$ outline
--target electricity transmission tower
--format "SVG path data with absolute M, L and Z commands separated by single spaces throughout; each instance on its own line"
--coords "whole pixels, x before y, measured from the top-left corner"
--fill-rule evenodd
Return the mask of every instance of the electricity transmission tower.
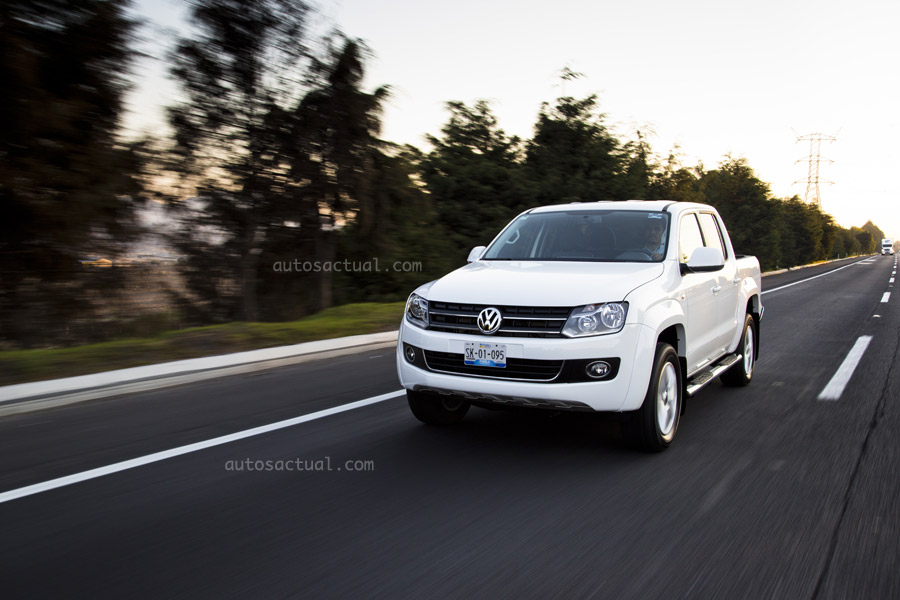
M 821 209 L 820 183 L 829 184 L 833 184 L 833 182 L 825 181 L 820 181 L 820 163 L 823 162 L 833 163 L 828 159 L 823 159 L 821 155 L 821 146 L 823 141 L 832 142 L 836 141 L 836 137 L 827 135 L 820 133 L 814 133 L 797 137 L 797 142 L 805 141 L 809 141 L 809 154 L 807 158 L 795 162 L 808 162 L 808 175 L 806 180 L 798 180 L 796 183 L 806 182 L 806 190 L 804 198 L 806 202 L 814 202 Z

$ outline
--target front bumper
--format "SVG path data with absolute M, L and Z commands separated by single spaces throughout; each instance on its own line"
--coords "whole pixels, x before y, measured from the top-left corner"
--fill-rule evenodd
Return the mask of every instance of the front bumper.
M 609 411 L 635 410 L 640 406 L 646 393 L 653 356 L 640 348 L 656 348 L 646 327 L 629 323 L 617 334 L 580 338 L 531 338 L 466 335 L 423 330 L 405 322 L 401 325 L 397 348 L 397 363 L 399 379 L 406 389 L 457 395 L 470 400 L 505 405 L 513 405 L 570 410 Z M 559 372 L 567 376 L 541 381 L 527 381 L 504 378 L 503 369 L 498 369 L 495 376 L 438 372 L 419 357 L 412 363 L 403 355 L 407 344 L 418 350 L 461 356 L 466 342 L 486 342 L 506 344 L 508 361 L 520 359 L 520 365 L 532 361 L 562 361 L 567 364 Z M 592 381 L 585 377 L 573 376 L 573 365 L 581 366 L 598 359 L 613 359 L 617 368 L 615 375 L 604 380 Z

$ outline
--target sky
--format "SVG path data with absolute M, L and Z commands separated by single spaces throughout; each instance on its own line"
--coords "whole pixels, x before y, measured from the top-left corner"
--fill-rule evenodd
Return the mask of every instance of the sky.
M 445 102 L 487 99 L 506 134 L 530 138 L 542 103 L 564 95 L 582 97 L 596 93 L 607 124 L 621 138 L 633 138 L 637 130 L 648 136 L 652 149 L 663 159 L 676 147 L 683 165 L 715 168 L 725 156 L 743 157 L 778 198 L 805 194 L 810 146 L 796 138 L 816 133 L 837 138 L 821 145 L 820 184 L 822 208 L 845 227 L 860 226 L 870 219 L 894 239 L 900 238 L 900 179 L 893 175 L 900 165 L 900 34 L 900 4 L 894 0 L 758 0 L 740 3 L 720 0 L 542 1 L 457 0 L 453 2 L 398 0 L 321 0 L 316 25 L 323 30 L 335 26 L 349 36 L 363 39 L 374 54 L 367 65 L 366 88 L 388 84 L 394 92 L 384 114 L 382 138 L 427 149 L 426 134 L 437 135 L 449 116 Z M 171 102 L 172 88 L 162 80 L 164 64 L 144 62 L 132 101 L 131 127 L 153 128 L 161 113 L 158 107 Z M 178 27 L 186 12 L 179 0 L 137 0 L 138 11 L 157 27 Z M 585 76 L 563 85 L 559 75 L 565 66 Z

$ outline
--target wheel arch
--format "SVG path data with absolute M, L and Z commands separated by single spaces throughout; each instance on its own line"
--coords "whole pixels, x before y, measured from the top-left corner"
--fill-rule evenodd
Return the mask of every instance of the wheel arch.
M 748 299 L 746 307 L 746 314 L 750 314 L 753 318 L 754 322 L 755 345 L 754 346 L 754 359 L 759 359 L 760 333 L 760 326 L 763 310 L 761 299 L 759 294 L 754 294 Z
M 656 342 L 666 342 L 673 347 L 678 355 L 682 373 L 682 378 L 685 379 L 687 374 L 687 346 L 685 322 L 686 318 L 681 304 L 674 301 L 668 301 L 655 306 L 644 315 L 648 326 L 658 332 Z
M 619 410 L 624 411 L 634 411 L 642 405 L 650 379 L 656 345 L 660 340 L 672 345 L 679 357 L 683 381 L 686 364 L 686 351 L 685 318 L 682 305 L 674 299 L 669 299 L 652 306 L 641 315 L 640 337 L 636 346 L 631 377 L 627 394 Z
M 660 332 L 657 339 L 658 343 L 666 343 L 673 347 L 677 354 L 681 372 L 682 390 L 682 397 L 680 411 L 682 415 L 685 413 L 687 401 L 686 385 L 687 381 L 686 336 L 683 323 L 676 323 L 669 326 Z

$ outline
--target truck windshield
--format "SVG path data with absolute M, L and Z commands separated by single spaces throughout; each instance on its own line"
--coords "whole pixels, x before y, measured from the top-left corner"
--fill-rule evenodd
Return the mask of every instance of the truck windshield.
M 611 209 L 603 211 L 566 211 L 524 214 L 511 223 L 490 246 L 482 257 L 483 260 L 645 262 L 661 262 L 665 256 L 669 238 L 669 214 L 662 212 Z

